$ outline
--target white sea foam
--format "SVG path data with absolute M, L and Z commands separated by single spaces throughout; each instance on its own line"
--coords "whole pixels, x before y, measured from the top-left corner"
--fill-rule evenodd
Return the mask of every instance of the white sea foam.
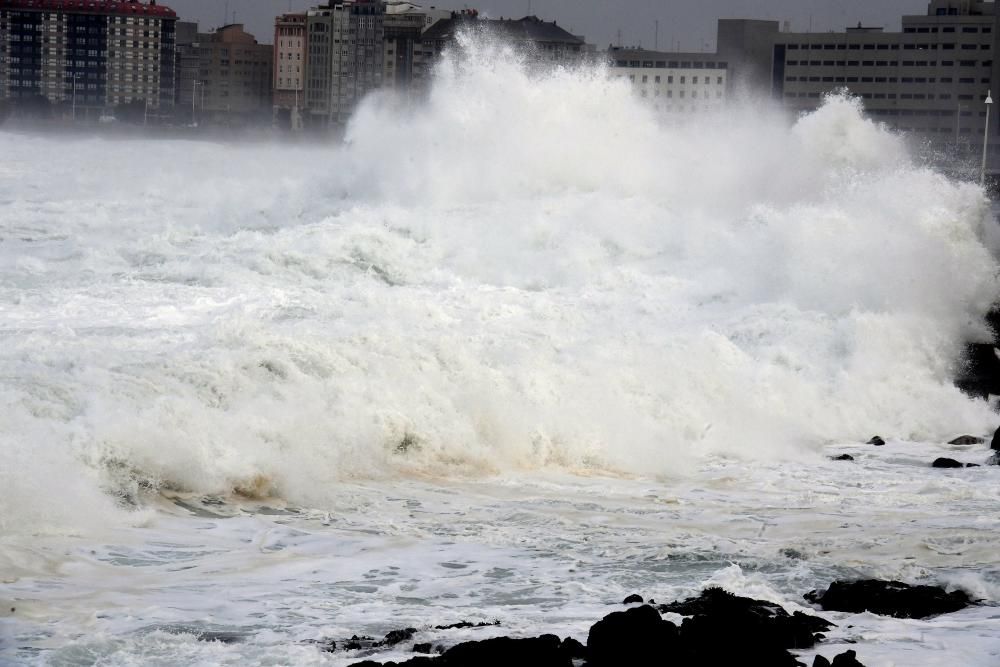
M 664 124 L 620 82 L 598 69 L 531 72 L 517 56 L 492 52 L 441 66 L 426 105 L 407 112 L 378 96 L 365 103 L 349 129 L 347 147 L 295 148 L 142 141 L 60 140 L 1 135 L 6 174 L 0 186 L 4 231 L 0 269 L 4 467 L 0 475 L 0 512 L 6 530 L 36 530 L 103 513 L 102 485 L 126 493 L 160 485 L 206 493 L 272 494 L 320 507 L 343 480 L 413 474 L 445 476 L 545 467 L 683 476 L 706 453 L 724 453 L 749 459 L 804 457 L 825 442 L 883 435 L 930 441 L 958 431 L 986 432 L 996 418 L 985 403 L 964 397 L 951 385 L 963 340 L 984 335 L 980 319 L 996 293 L 997 266 L 980 240 L 990 212 L 982 191 L 913 163 L 902 140 L 863 117 L 859 103 L 838 96 L 793 125 L 759 107 Z

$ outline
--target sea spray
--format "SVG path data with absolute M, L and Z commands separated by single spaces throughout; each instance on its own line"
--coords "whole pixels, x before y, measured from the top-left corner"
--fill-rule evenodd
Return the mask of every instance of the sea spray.
M 655 112 L 601 67 L 536 70 L 512 52 L 473 51 L 470 59 L 442 62 L 424 105 L 406 110 L 377 95 L 364 103 L 349 127 L 346 145 L 300 148 L 135 141 L 62 141 L 7 135 L 0 138 L 8 165 L 0 192 L 7 229 L 0 251 L 0 298 L 4 343 L 0 348 L 0 436 L 8 463 L 0 473 L 0 514 L 8 531 L 67 526 L 110 510 L 109 498 L 134 504 L 149 489 L 276 496 L 321 508 L 344 480 L 417 475 L 444 478 L 553 467 L 572 471 L 682 477 L 706 453 L 761 459 L 813 456 L 823 442 L 860 440 L 874 433 L 927 440 L 996 426 L 987 404 L 964 396 L 952 386 L 963 340 L 983 335 L 978 322 L 996 294 L 997 265 L 979 239 L 991 219 L 983 192 L 913 162 L 902 139 L 865 118 L 859 101 L 837 96 L 793 124 L 761 107 L 673 118 Z

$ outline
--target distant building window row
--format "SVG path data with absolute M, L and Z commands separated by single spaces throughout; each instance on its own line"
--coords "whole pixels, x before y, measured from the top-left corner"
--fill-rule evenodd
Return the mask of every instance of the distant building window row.
M 668 69 L 728 69 L 728 63 L 724 61 L 723 62 L 709 61 L 664 61 L 642 60 L 615 60 L 615 67 L 634 67 Z
M 992 67 L 992 60 L 978 61 L 972 60 L 948 61 L 807 61 L 787 60 L 786 65 L 790 67 L 880 67 L 950 67 L 954 66 L 965 67 L 975 67 L 981 65 L 987 67 Z
M 944 43 L 930 42 L 926 44 L 871 43 L 865 44 L 789 44 L 783 45 L 789 50 L 809 50 L 816 51 L 851 50 L 855 51 L 870 50 L 936 50 L 940 49 L 947 50 L 955 50 L 958 45 L 954 43 Z M 991 49 L 991 44 L 987 43 L 961 44 L 961 49 Z M 987 28 L 983 32 L 990 32 Z

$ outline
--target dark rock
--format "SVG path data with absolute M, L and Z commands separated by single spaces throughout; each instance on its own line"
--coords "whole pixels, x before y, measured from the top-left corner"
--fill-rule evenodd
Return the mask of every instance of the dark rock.
M 636 594 L 632 594 L 627 597 L 623 600 L 623 604 L 630 604 L 637 603 L 641 604 L 645 602 L 641 595 Z
M 866 444 L 877 446 L 884 446 L 885 444 L 884 439 L 877 435 L 876 435 L 867 442 Z
M 931 467 L 938 468 L 963 468 L 965 465 L 953 459 L 941 457 L 934 460 Z
M 991 443 L 991 449 L 996 451 L 1000 451 L 1000 427 L 995 432 L 992 438 Z
M 821 655 L 817 655 L 814 659 L 812 667 L 863 667 L 865 666 L 856 659 L 856 651 L 849 650 L 834 657 L 833 663 Z
M 536 665 L 540 667 L 572 667 L 572 660 L 562 652 L 560 639 L 554 635 L 544 635 L 535 638 L 515 639 L 504 637 L 461 643 L 447 650 L 434 664 L 447 666 L 508 667 L 515 665 Z
M 676 613 L 687 616 L 680 629 L 680 650 L 684 658 L 679 664 L 763 664 L 777 666 L 794 666 L 800 664 L 787 650 L 809 648 L 822 638 L 821 634 L 833 625 L 824 619 L 799 612 L 790 615 L 780 606 L 772 603 L 736 596 L 716 587 L 704 590 L 700 597 L 659 607 L 660 611 Z
M 980 464 L 968 463 L 966 463 L 965 466 L 966 468 L 981 467 Z
M 440 630 L 460 629 L 499 626 L 500 622 L 497 620 L 490 623 L 485 622 L 473 623 L 463 620 L 463 621 L 449 625 L 439 626 L 435 626 L 435 629 Z
M 960 376 L 955 383 L 958 388 L 969 395 L 985 399 L 991 394 L 995 395 L 1000 394 L 1000 362 L 997 357 L 996 349 L 993 343 L 972 343 L 965 346 L 965 364 Z
M 566 637 L 560 646 L 561 652 L 572 660 L 575 659 L 582 659 L 586 657 L 586 647 L 579 641 L 571 637 Z
M 857 660 L 856 653 L 854 650 L 849 650 L 834 657 L 831 667 L 864 667 L 864 665 Z
M 855 461 L 854 457 L 848 454 L 843 454 L 835 457 L 831 457 L 832 460 L 837 461 Z
M 231 644 L 238 643 L 244 640 L 245 636 L 239 632 L 219 631 L 202 631 L 197 634 L 197 640 L 207 642 L 218 642 L 224 644 Z
M 422 643 L 414 644 L 412 651 L 416 653 L 421 653 L 428 654 L 432 653 L 432 644 L 428 642 L 429 643 Z
M 404 641 L 411 639 L 418 631 L 414 628 L 406 628 L 406 629 L 390 631 L 385 637 L 381 643 L 382 646 L 393 646 Z
M 430 658 L 421 656 L 412 658 L 401 663 L 391 662 L 382 663 L 374 661 L 368 660 L 356 663 L 352 663 L 349 667 L 432 667 L 443 664 L 439 658 Z
M 674 624 L 663 620 L 653 607 L 646 605 L 609 614 L 590 628 L 587 643 L 587 667 L 613 667 L 630 664 L 650 664 L 663 661 L 664 657 L 671 654 L 677 648 L 678 631 Z
M 853 582 L 834 581 L 826 592 L 812 591 L 803 597 L 825 610 L 860 613 L 865 611 L 898 618 L 920 618 L 957 611 L 971 605 L 972 601 L 964 591 L 946 592 L 943 588 L 935 586 L 912 586 L 896 581 L 862 580 Z
M 963 446 L 980 444 L 984 443 L 984 439 L 974 436 L 964 435 L 956 438 L 948 442 L 949 445 L 954 445 Z
M 341 646 L 341 650 L 350 650 L 367 649 L 377 647 L 381 645 L 381 642 L 376 641 L 373 637 L 353 635 L 349 640 L 345 640 Z M 336 646 L 335 642 L 331 642 L 331 645 Z

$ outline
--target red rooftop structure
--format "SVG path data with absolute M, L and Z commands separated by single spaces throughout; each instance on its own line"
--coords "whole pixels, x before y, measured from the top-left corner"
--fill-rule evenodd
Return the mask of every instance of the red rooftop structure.
M 0 0 L 0 9 L 28 10 L 54 12 L 67 12 L 112 15 L 118 15 L 153 16 L 165 18 L 177 18 L 176 12 L 168 7 L 157 4 L 156 0 L 150 0 L 149 5 L 137 0 Z

